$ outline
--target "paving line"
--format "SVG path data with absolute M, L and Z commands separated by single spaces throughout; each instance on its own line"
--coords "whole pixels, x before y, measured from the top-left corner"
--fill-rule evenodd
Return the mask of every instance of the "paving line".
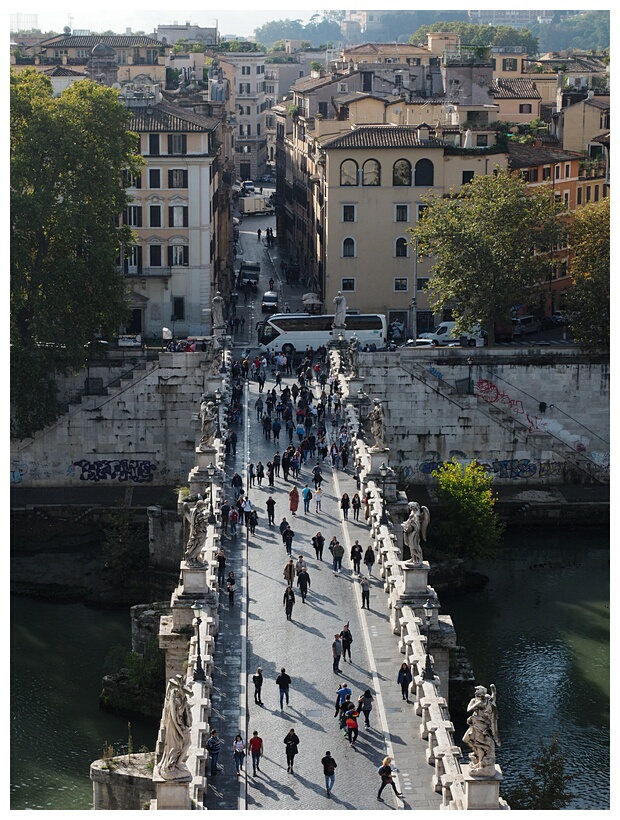
M 240 726 L 245 726 L 244 734 L 246 747 L 246 756 L 239 785 L 239 799 L 238 810 L 243 811 L 247 809 L 247 766 L 249 758 L 248 747 L 248 720 L 249 710 L 248 706 L 247 677 L 248 608 L 249 604 L 248 573 L 249 527 L 245 525 L 245 536 L 244 557 L 241 568 L 241 584 L 244 594 L 241 598 L 242 602 L 240 631 L 241 635 L 241 665 L 239 683 Z M 249 399 L 249 384 L 247 379 L 244 384 L 244 440 L 243 444 L 244 462 L 244 472 L 249 462 L 250 426 Z M 246 476 L 246 485 L 249 480 Z

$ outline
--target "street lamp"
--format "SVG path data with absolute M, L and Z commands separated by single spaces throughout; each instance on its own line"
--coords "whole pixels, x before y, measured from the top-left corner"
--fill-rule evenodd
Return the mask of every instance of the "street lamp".
M 221 388 L 217 388 L 214 395 L 215 399 L 216 407 L 216 438 L 221 438 L 220 415 L 220 404 L 222 397 L 222 393 L 220 389 Z
M 468 393 L 471 394 L 473 393 L 472 384 L 472 368 L 474 360 L 470 355 L 467 359 L 468 369 Z
M 368 397 L 360 387 L 360 389 L 357 394 L 358 402 L 358 423 L 357 440 L 363 440 L 364 436 L 362 417 L 363 408 Z
M 425 615 L 426 631 L 426 661 L 422 676 L 424 681 L 434 681 L 435 677 L 430 658 L 429 648 L 430 638 L 430 625 L 434 609 L 432 602 L 428 598 L 423 607 Z
M 386 505 L 385 493 L 386 481 L 389 471 L 389 469 L 385 463 L 382 463 L 379 469 L 379 473 L 381 477 L 382 481 L 382 512 L 380 520 L 380 525 L 388 525 L 388 521 Z
M 206 472 L 209 480 L 210 486 L 210 513 L 209 518 L 213 520 L 214 513 L 213 498 L 214 494 L 213 489 L 213 482 L 216 472 L 216 468 L 213 462 L 210 462 L 206 468 Z
M 193 680 L 199 682 L 206 682 L 206 675 L 202 664 L 200 648 L 200 625 L 202 621 L 201 616 L 203 612 L 202 605 L 199 601 L 195 601 L 192 606 L 196 628 L 197 644 L 197 654 L 196 663 L 194 671 Z

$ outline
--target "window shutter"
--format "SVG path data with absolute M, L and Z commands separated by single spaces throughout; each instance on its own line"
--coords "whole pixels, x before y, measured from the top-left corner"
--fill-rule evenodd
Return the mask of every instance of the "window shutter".
M 173 138 L 171 134 L 169 134 L 167 138 L 168 140 L 168 146 L 167 153 L 172 155 L 173 151 Z
M 183 173 L 183 188 L 188 188 L 188 170 L 184 168 Z
M 138 272 L 140 273 L 142 272 L 143 264 L 143 257 L 142 250 L 143 250 L 141 245 L 140 245 L 138 246 L 137 247 L 137 264 Z
M 173 188 L 173 170 L 169 168 L 168 173 L 168 188 Z
M 182 153 L 184 156 L 187 152 L 187 136 L 184 134 L 181 135 Z
M 169 214 L 168 219 L 168 227 L 174 227 L 174 213 L 173 208 L 171 205 L 168 209 Z
M 183 207 L 183 227 L 188 227 L 188 207 Z
M 141 228 L 143 226 L 142 215 L 142 207 L 138 207 L 137 210 L 137 227 Z
M 168 266 L 172 267 L 173 263 L 173 250 L 172 246 L 168 246 L 167 250 L 168 262 Z

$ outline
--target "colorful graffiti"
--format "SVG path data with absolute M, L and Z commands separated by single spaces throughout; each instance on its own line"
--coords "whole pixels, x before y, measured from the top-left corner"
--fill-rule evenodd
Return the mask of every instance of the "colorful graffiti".
M 524 410 L 522 401 L 517 399 L 512 399 L 506 393 L 502 391 L 492 382 L 486 379 L 479 379 L 476 383 L 474 389 L 474 394 L 485 401 L 490 404 L 500 404 L 509 410 L 517 414 L 523 414 Z
M 157 469 L 156 465 L 147 460 L 133 460 L 121 459 L 119 460 L 107 460 L 91 461 L 83 460 L 74 462 L 74 467 L 81 468 L 80 480 L 98 482 L 104 480 L 116 480 L 120 482 L 131 481 L 138 483 L 152 482 L 153 474 Z
M 439 379 L 443 380 L 443 374 L 433 366 L 430 367 L 426 370 L 431 374 L 435 376 Z
M 17 484 L 22 483 L 24 477 L 28 472 L 29 468 L 27 464 L 13 461 L 15 462 L 11 462 L 10 471 L 10 484 Z
M 450 450 L 447 461 L 453 458 L 464 464 L 476 459 L 488 473 L 502 479 L 516 480 L 536 477 L 545 478 L 563 475 L 566 465 L 564 461 L 542 461 L 538 462 L 525 458 L 518 459 L 512 458 L 503 459 L 498 451 L 493 451 L 484 455 L 481 451 L 474 451 L 471 455 L 459 450 Z M 429 476 L 444 463 L 438 451 L 428 451 L 423 454 L 422 459 L 416 464 L 402 464 L 395 468 L 400 481 L 405 482 L 414 480 L 416 472 Z

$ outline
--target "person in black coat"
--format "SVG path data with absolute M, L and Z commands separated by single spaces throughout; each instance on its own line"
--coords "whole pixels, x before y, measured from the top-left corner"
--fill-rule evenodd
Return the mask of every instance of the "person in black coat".
M 252 679 L 254 686 L 254 700 L 256 704 L 262 706 L 261 692 L 263 683 L 262 667 L 258 667 L 257 672 L 253 675 Z
M 298 752 L 298 746 L 300 741 L 293 728 L 291 728 L 283 740 L 286 748 L 287 770 L 288 772 L 293 773 L 294 759 Z
M 304 565 L 301 570 L 297 576 L 297 585 L 299 588 L 301 595 L 302 601 L 305 605 L 308 588 L 311 586 L 309 574 L 307 570 Z
M 285 606 L 285 610 L 287 618 L 287 620 L 292 620 L 292 613 L 295 602 L 295 595 L 292 587 L 288 586 L 285 591 L 283 598 L 283 605 Z

